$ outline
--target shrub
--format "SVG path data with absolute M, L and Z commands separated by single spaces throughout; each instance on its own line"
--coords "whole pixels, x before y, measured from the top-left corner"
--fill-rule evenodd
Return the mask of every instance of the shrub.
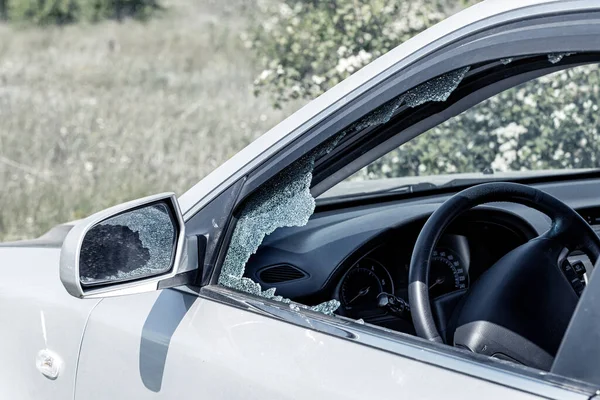
M 93 21 L 97 21 L 105 19 L 111 19 L 121 21 L 127 18 L 132 18 L 140 20 L 147 20 L 158 11 L 164 9 L 156 0 L 94 0 L 87 10 L 89 19 Z
M 73 23 L 84 20 L 94 22 L 106 19 L 112 19 L 120 21 L 126 18 L 132 18 L 144 21 L 162 8 L 157 0 L 0 0 L 0 16 L 4 8 L 4 19 L 17 22 L 30 22 L 36 24 L 47 25 L 52 24 L 61 25 Z
M 266 91 L 270 94 L 276 107 L 280 107 L 282 102 L 297 98 L 311 99 L 338 83 L 365 65 L 431 25 L 435 24 L 465 4 L 461 1 L 439 0 L 326 0 L 278 0 L 258 3 L 260 20 L 257 18 L 249 32 L 248 43 L 256 52 L 263 70 L 254 83 L 256 92 Z
M 57 24 L 61 25 L 75 22 L 80 19 L 80 4 L 75 0 L 7 0 L 7 19 L 13 21 L 25 21 L 32 22 L 36 24 Z
M 600 143 L 598 105 L 600 101 L 600 70 L 598 65 L 587 65 L 565 70 L 533 80 L 505 91 L 481 103 L 412 140 L 381 158 L 359 172 L 355 178 L 363 179 L 404 176 L 432 175 L 459 172 L 480 172 L 486 169 L 496 171 L 538 170 L 600 167 Z
M 7 16 L 7 0 L 0 0 L 0 20 L 6 20 Z
M 585 66 L 552 75 L 504 92 L 413 140 L 365 168 L 352 178 L 357 179 L 467 172 L 479 172 L 485 170 L 520 170 L 600 167 L 600 137 L 597 132 L 600 74 L 597 66 Z M 248 34 L 248 45 L 256 51 L 263 70 L 255 81 L 256 92 L 266 91 L 270 94 L 276 107 L 291 99 L 316 97 L 371 61 L 453 12 L 477 1 L 423 0 L 407 1 L 389 0 L 273 0 L 261 11 L 269 15 Z

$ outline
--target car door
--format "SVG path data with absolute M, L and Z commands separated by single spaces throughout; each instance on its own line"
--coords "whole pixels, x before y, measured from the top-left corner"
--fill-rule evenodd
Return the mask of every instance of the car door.
M 202 396 L 213 398 L 380 398 L 393 396 L 413 398 L 511 398 L 589 398 L 591 392 L 558 377 L 475 355 L 469 356 L 452 348 L 340 318 L 323 317 L 316 313 L 219 286 L 213 272 L 223 261 L 217 256 L 220 241 L 197 225 L 194 219 L 201 218 L 218 227 L 230 219 L 236 200 L 220 215 L 208 213 L 207 208 L 220 192 L 246 176 L 241 193 L 250 193 L 291 163 L 367 112 L 417 84 L 470 63 L 528 53 L 567 49 L 576 42 L 580 49 L 598 47 L 587 36 L 590 27 L 566 20 L 561 13 L 585 11 L 595 4 L 590 1 L 572 1 L 567 5 L 550 2 L 533 11 L 526 7 L 512 14 L 497 2 L 491 2 L 452 20 L 469 28 L 468 34 L 434 29 L 415 41 L 408 42 L 367 71 L 354 76 L 353 84 L 362 79 L 360 90 L 348 86 L 335 89 L 261 139 L 180 199 L 185 214 L 187 234 L 210 237 L 201 284 L 113 298 L 105 298 L 94 309 L 87 324 L 80 353 L 75 391 L 75 399 L 135 398 L 172 398 Z M 550 18 L 539 23 L 535 32 L 524 21 L 537 16 Z M 570 40 L 551 41 L 548 32 L 559 32 Z M 520 24 L 503 33 L 498 26 Z M 324 175 L 319 185 L 332 184 L 330 178 Z M 447 118 L 458 110 L 452 109 L 439 118 Z M 489 36 L 484 40 L 481 35 L 483 29 L 489 29 Z M 390 141 L 386 146 L 397 146 L 398 142 Z M 530 6 L 543 2 L 525 1 Z M 453 42 L 457 46 L 451 51 L 447 49 Z M 466 102 L 477 102 L 477 98 L 468 98 Z M 294 123 L 298 128 L 287 132 Z
M 346 340 L 333 336 L 315 321 L 313 329 L 289 324 L 278 319 L 215 300 L 219 290 L 199 293 L 169 289 L 150 293 L 105 299 L 97 306 L 89 321 L 80 355 L 75 399 L 180 399 L 197 397 L 215 399 L 266 399 L 354 399 L 399 397 L 426 399 L 453 398 L 497 398 L 530 399 L 539 398 L 530 392 L 549 392 L 553 398 L 566 398 L 567 391 L 523 381 L 521 389 L 483 379 L 485 367 L 473 368 L 469 374 L 459 373 L 438 365 L 416 360 L 412 354 L 419 351 L 416 347 L 406 346 L 404 356 L 372 347 L 358 341 L 349 329 Z M 505 376 L 507 383 L 515 377 Z M 439 359 L 439 364 L 452 361 Z

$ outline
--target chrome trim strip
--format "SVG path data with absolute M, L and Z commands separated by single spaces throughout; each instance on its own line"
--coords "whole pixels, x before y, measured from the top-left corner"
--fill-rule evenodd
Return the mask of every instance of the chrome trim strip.
M 195 294 L 202 298 L 255 313 L 309 329 L 364 345 L 435 366 L 550 399 L 576 399 L 589 398 L 598 390 L 590 384 L 501 360 L 490 358 L 446 345 L 430 342 L 420 338 L 369 324 L 360 324 L 349 318 L 328 316 L 308 310 L 294 311 L 286 304 L 249 295 L 216 285 L 211 285 L 195 291 L 190 288 L 177 288 L 177 290 Z

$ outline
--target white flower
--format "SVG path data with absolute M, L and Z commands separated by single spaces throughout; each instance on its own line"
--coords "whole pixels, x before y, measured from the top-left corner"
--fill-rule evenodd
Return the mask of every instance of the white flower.
M 336 71 L 339 73 L 343 73 L 347 71 L 350 64 L 347 58 L 342 58 L 338 60 L 338 64 L 336 66 Z
M 535 107 L 537 106 L 537 102 L 535 101 L 533 97 L 528 96 L 528 97 L 525 98 L 523 102 L 524 104 L 531 107 Z
M 325 77 L 314 75 L 312 75 L 311 80 L 317 85 L 321 85 L 326 79 Z
M 501 142 L 507 141 L 513 139 L 517 139 L 521 135 L 527 132 L 527 128 L 517 124 L 515 122 L 511 122 L 510 124 L 505 127 L 498 128 L 493 132 L 498 138 Z
M 455 165 L 448 163 L 445 166 L 446 173 L 456 173 L 457 171 L 457 169 Z
M 363 64 L 361 66 L 369 62 L 372 58 L 372 54 L 367 52 L 363 49 L 361 49 L 358 54 L 357 57 L 357 61 L 359 61 Z
M 508 150 L 497 154 L 495 159 L 492 163 L 492 168 L 496 171 L 504 172 L 510 170 L 510 164 L 516 160 L 517 156 L 517 150 Z
M 373 55 L 361 49 L 357 55 L 352 55 L 346 58 L 340 58 L 336 67 L 336 71 L 339 73 L 349 72 L 351 73 L 361 68 L 366 64 L 369 63 Z M 338 49 L 338 55 L 341 49 L 346 47 L 343 46 Z
M 495 159 L 492 163 L 491 165 L 493 170 L 496 171 L 503 172 L 507 170 L 508 170 L 508 166 L 505 160 L 502 156 L 501 154 L 497 154 Z
M 285 3 L 281 3 L 279 6 L 279 14 L 284 17 L 288 17 L 292 15 L 293 14 L 293 10 L 286 4 Z
M 267 69 L 265 70 L 263 70 L 259 76 L 259 80 L 263 80 L 263 81 L 267 79 L 271 74 L 272 76 L 273 70 Z
M 513 148 L 513 144 L 511 141 L 503 143 L 499 147 L 499 151 L 502 152 L 506 152 L 512 149 Z
M 565 152 L 561 149 L 563 148 L 560 148 L 556 149 L 552 157 L 554 160 L 558 160 L 562 158 L 565 154 Z

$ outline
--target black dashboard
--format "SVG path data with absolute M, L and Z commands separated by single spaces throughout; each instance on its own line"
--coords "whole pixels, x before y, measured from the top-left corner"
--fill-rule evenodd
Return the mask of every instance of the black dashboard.
M 246 276 L 261 284 L 264 289 L 275 287 L 278 294 L 304 304 L 315 304 L 334 298 L 341 302 L 337 314 L 409 333 L 414 332 L 410 318 L 402 318 L 383 307 L 380 294 L 387 294 L 407 302 L 408 268 L 416 239 L 427 218 L 449 196 L 445 195 L 383 202 L 316 212 L 305 227 L 278 229 L 265 240 L 255 255 L 250 258 L 246 268 Z M 513 203 L 492 203 L 469 211 L 454 221 L 441 238 L 433 254 L 429 283 L 432 298 L 465 289 L 507 252 L 545 231 L 549 226 L 551 220 L 537 211 Z M 600 180 L 586 180 L 537 185 L 537 187 L 554 195 L 581 212 L 593 213 L 600 202 Z
M 390 313 L 385 303 L 381 304 L 381 293 L 389 294 L 408 302 L 408 271 L 415 242 L 425 220 L 421 219 L 383 233 L 356 250 L 347 263 L 341 267 L 344 272 L 333 292 L 333 297 L 339 300 L 341 304 L 338 314 L 404 331 L 411 330 L 409 326 L 401 327 L 396 315 Z M 482 209 L 473 211 L 454 222 L 444 234 L 433 251 L 429 281 L 430 294 L 433 299 L 456 291 L 468 289 L 470 282 L 475 280 L 488 268 L 509 251 L 526 242 L 535 236 L 533 228 L 525 225 L 513 215 L 495 210 Z

